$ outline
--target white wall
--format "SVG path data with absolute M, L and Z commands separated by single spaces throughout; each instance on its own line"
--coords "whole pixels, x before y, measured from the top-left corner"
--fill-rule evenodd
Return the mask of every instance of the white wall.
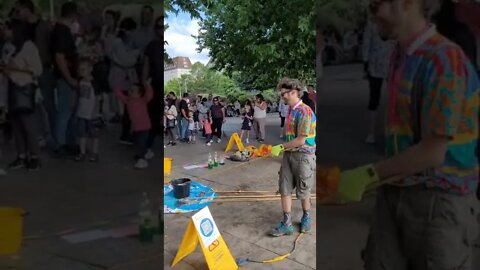
M 183 75 L 186 74 L 190 74 L 190 69 L 171 69 L 173 70 L 168 70 L 164 71 L 164 84 L 165 86 L 168 82 L 169 81 L 173 79 L 180 78 L 182 74 Z

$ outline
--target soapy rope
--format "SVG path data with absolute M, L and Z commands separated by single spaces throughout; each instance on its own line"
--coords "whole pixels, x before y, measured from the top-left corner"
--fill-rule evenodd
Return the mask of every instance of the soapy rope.
M 284 260 L 286 258 L 292 255 L 294 252 L 296 248 L 297 244 L 299 240 L 304 234 L 305 233 L 300 233 L 295 239 L 294 241 L 292 250 L 290 252 L 283 255 L 278 256 L 272 259 L 260 261 L 249 259 L 251 258 L 245 258 L 237 259 L 236 262 L 238 266 L 242 266 L 250 262 L 255 263 L 265 264 L 269 263 L 273 263 Z

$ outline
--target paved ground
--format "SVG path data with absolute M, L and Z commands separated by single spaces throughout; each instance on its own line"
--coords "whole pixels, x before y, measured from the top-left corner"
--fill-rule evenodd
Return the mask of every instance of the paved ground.
M 210 206 L 212 214 L 234 257 L 239 258 L 249 257 L 256 260 L 267 260 L 286 253 L 291 250 L 296 235 L 282 238 L 272 238 L 267 236 L 268 231 L 280 221 L 282 215 L 280 202 L 260 202 L 250 203 L 242 202 L 240 203 L 216 203 Z M 212 187 L 216 190 L 234 190 L 240 188 L 244 190 L 267 190 L 276 191 L 278 186 L 278 172 L 281 160 L 268 158 L 252 162 L 235 168 L 238 163 L 229 163 L 217 169 L 214 175 L 206 178 L 213 182 L 199 181 Z M 206 161 L 208 157 L 208 153 L 216 151 L 220 154 L 225 149 L 227 139 L 222 142 L 208 147 L 204 144 L 188 145 L 184 144 L 166 149 L 165 155 L 174 158 L 172 178 L 185 176 L 196 180 L 195 176 L 201 176 L 209 172 L 203 169 L 186 171 L 181 167 L 188 163 Z M 315 251 L 316 239 L 316 232 L 314 230 L 300 239 L 296 252 L 289 258 L 271 265 L 250 263 L 241 268 L 245 269 L 315 269 L 316 265 Z M 177 251 L 181 241 L 181 236 L 188 224 L 191 214 L 179 214 L 165 216 L 166 227 L 165 250 L 165 269 L 170 269 L 170 265 Z M 277 114 L 270 114 L 267 125 L 267 134 L 266 143 L 275 144 L 280 142 L 280 120 Z M 189 256 L 173 269 L 207 269 L 199 248 L 195 253 Z M 229 136 L 233 130 L 240 129 L 241 123 L 238 118 L 229 118 L 226 127 L 226 132 Z M 294 203 L 294 219 L 299 221 L 301 216 L 301 208 L 298 201 Z M 312 209 L 313 214 L 316 209 Z
M 142 192 L 147 191 L 156 205 L 161 192 L 160 188 L 162 176 L 161 169 L 161 157 L 156 158 L 147 170 L 137 171 L 132 168 L 134 148 L 117 144 L 116 132 L 105 132 L 101 140 L 101 161 L 97 164 L 78 164 L 71 160 L 55 160 L 44 156 L 44 167 L 41 171 L 28 173 L 24 171 L 12 172 L 7 176 L 0 178 L 0 205 L 10 205 L 23 207 L 31 213 L 25 219 L 25 236 L 40 236 L 54 232 L 60 232 L 71 229 L 88 230 L 92 225 L 109 221 L 103 228 L 116 228 L 131 224 L 135 224 Z M 161 265 L 163 245 L 159 238 L 155 243 L 143 245 L 135 238 L 106 239 L 80 244 L 70 244 L 57 237 L 48 237 L 35 240 L 26 240 L 20 254 L 16 257 L 0 258 L 0 269 L 53 270 L 142 269 L 157 269 Z M 11 160 L 13 151 L 3 144 L 2 165 Z

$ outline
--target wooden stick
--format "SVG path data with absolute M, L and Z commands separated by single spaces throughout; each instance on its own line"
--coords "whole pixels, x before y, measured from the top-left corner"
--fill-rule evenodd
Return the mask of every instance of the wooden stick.
M 215 200 L 211 201 L 214 202 L 218 203 L 229 202 L 249 202 L 266 201 L 277 201 L 281 199 L 279 198 L 259 198 L 255 199 L 251 198 L 247 198 L 245 199 L 231 199 Z M 293 200 L 298 200 L 298 198 L 294 197 Z M 309 198 L 315 200 L 317 199 L 314 197 Z
M 241 195 L 237 196 L 219 196 L 215 198 L 215 200 L 224 199 L 249 199 L 254 198 L 252 199 L 259 198 L 257 199 L 264 198 L 273 198 L 278 199 L 276 198 L 281 198 L 281 195 Z M 212 199 L 215 197 L 209 196 L 207 197 L 198 197 L 186 199 L 189 200 L 203 200 Z M 312 194 L 311 197 L 316 198 L 316 194 Z M 296 198 L 296 196 L 291 196 L 294 198 Z
M 274 197 L 281 197 L 281 195 L 272 194 L 270 195 L 242 195 L 228 196 L 223 195 L 221 196 L 216 197 L 218 198 L 257 198 Z
M 248 191 L 241 190 L 237 191 L 215 191 L 215 193 L 222 194 L 226 194 L 235 193 L 233 194 L 240 193 L 275 193 L 275 194 L 279 191 Z

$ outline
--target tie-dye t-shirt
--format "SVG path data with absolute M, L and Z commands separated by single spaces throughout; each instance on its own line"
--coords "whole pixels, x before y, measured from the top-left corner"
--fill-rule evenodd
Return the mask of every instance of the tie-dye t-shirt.
M 433 25 L 417 39 L 406 53 L 402 54 L 397 50 L 393 55 L 389 83 L 390 94 L 394 96 L 394 104 L 389 100 L 389 107 L 396 109 L 390 115 L 387 126 L 386 155 L 392 156 L 414 145 L 414 114 L 411 106 L 412 100 L 412 91 L 417 84 L 422 90 L 420 117 L 420 138 L 437 137 L 446 137 L 450 139 L 444 161 L 441 165 L 433 169 L 428 176 L 414 176 L 399 182 L 398 185 L 412 185 L 424 182 L 427 187 L 442 189 L 455 194 L 467 194 L 476 192 L 479 179 L 478 142 L 479 132 L 479 105 L 480 85 L 478 77 L 474 68 L 460 48 L 436 32 Z M 425 74 L 422 79 L 416 74 L 428 54 L 431 58 L 422 70 Z
M 315 154 L 316 148 L 315 140 L 316 132 L 316 118 L 315 114 L 310 107 L 302 102 L 293 107 L 289 109 L 286 120 L 286 127 L 285 132 L 284 141 L 287 142 L 294 140 L 297 136 L 306 136 L 305 144 L 301 147 L 294 150 L 309 154 Z

